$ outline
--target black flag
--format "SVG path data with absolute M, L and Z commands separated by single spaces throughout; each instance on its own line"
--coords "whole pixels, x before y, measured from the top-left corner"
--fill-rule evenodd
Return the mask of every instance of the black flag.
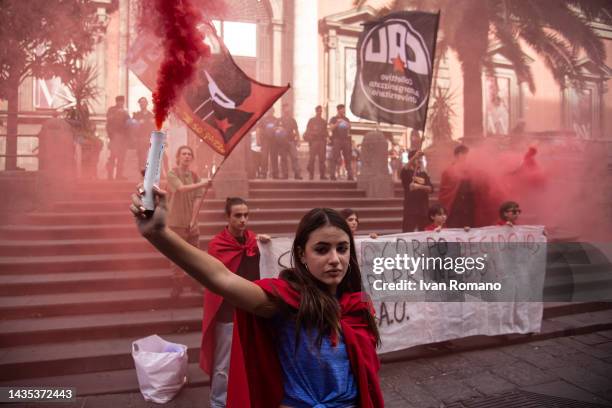
M 433 62 L 439 18 L 439 14 L 409 11 L 402 11 L 389 14 L 380 20 L 366 23 L 364 29 L 359 38 L 357 50 L 357 70 L 350 108 L 356 116 L 376 121 L 402 125 L 423 130 L 425 126 L 430 88 L 433 72 Z

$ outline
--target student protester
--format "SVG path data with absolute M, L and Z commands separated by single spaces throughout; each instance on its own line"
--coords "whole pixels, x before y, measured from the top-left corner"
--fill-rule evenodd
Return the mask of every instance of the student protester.
M 278 278 L 252 282 L 232 272 L 219 260 L 188 245 L 166 226 L 166 193 L 155 188 L 157 206 L 151 218 L 146 217 L 141 199 L 142 190 L 132 196 L 131 209 L 140 233 L 162 252 L 211 291 L 223 297 L 236 308 L 236 335 L 233 342 L 230 376 L 228 388 L 228 406 L 269 408 L 274 407 L 328 406 L 384 407 L 378 374 L 379 366 L 376 347 L 380 340 L 371 302 L 365 301 L 361 288 L 361 278 L 352 234 L 345 220 L 334 210 L 317 208 L 308 212 L 299 223 L 292 248 L 293 268 L 284 270 Z
M 499 219 L 496 224 L 496 225 L 500 226 L 505 225 L 511 226 L 517 225 L 518 218 L 521 213 L 521 209 L 519 208 L 519 204 L 513 201 L 506 201 L 500 206 L 499 211 Z
M 350 229 L 354 237 L 357 232 L 359 224 L 359 219 L 357 214 L 352 208 L 347 208 L 340 211 L 340 213 L 347 223 Z M 374 233 L 369 233 L 370 238 L 374 239 L 378 238 L 378 234 Z
M 328 137 L 327 126 L 327 122 L 322 116 L 322 106 L 318 105 L 315 109 L 315 116 L 309 119 L 306 130 L 304 134 L 304 140 L 309 143 L 309 158 L 307 168 L 310 180 L 314 180 L 314 174 L 315 162 L 318 158 L 319 174 L 321 180 L 327 180 L 325 173 L 326 149 L 326 145 Z
M 211 377 L 210 407 L 215 408 L 226 406 L 228 380 L 233 333 L 234 307 L 231 302 L 213 292 L 205 291 L 200 366 Z M 270 241 L 270 236 L 262 234 L 257 235 L 247 228 L 249 211 L 246 201 L 238 197 L 228 197 L 225 204 L 225 214 L 227 218 L 227 226 L 211 240 L 208 246 L 208 253 L 219 260 L 231 272 L 249 281 L 254 281 L 260 279 L 259 265 L 260 253 L 257 245 L 257 241 L 264 243 Z
M 198 211 L 202 197 L 202 189 L 208 184 L 208 180 L 201 180 L 195 172 L 190 169 L 195 157 L 191 146 L 183 145 L 178 148 L 176 154 L 176 167 L 168 172 L 167 177 L 168 189 L 170 193 L 169 200 L 167 221 L 169 228 L 189 244 L 197 248 L 199 247 L 199 240 Z M 177 298 L 187 283 L 188 277 L 173 263 L 173 285 L 171 296 Z
M 475 218 L 474 214 L 475 202 L 475 196 L 473 187 L 467 171 L 467 159 L 469 151 L 468 146 L 460 145 L 455 148 L 454 153 L 454 161 L 448 168 L 444 170 L 441 177 L 439 197 L 443 205 L 449 209 L 449 213 L 448 226 L 454 228 L 469 225 L 474 225 Z
M 429 209 L 428 213 L 428 217 L 431 223 L 425 227 L 424 231 L 429 231 L 440 232 L 444 228 L 447 218 L 447 214 L 445 209 L 442 205 L 438 204 L 433 204 Z
M 404 192 L 402 232 L 413 232 L 416 230 L 423 230 L 427 224 L 427 214 L 429 206 L 429 196 L 433 191 L 433 186 L 429 176 L 422 166 L 422 159 L 424 155 L 421 151 L 417 151 L 405 166 L 401 169 L 400 176 Z
M 438 204 L 433 204 L 429 209 L 428 213 L 428 217 L 431 222 L 429 225 L 424 228 L 424 231 L 430 231 L 439 232 L 446 227 L 446 221 L 448 217 L 447 213 L 445 209 L 442 205 Z M 464 226 L 463 228 L 465 232 L 469 232 L 472 228 L 468 226 Z

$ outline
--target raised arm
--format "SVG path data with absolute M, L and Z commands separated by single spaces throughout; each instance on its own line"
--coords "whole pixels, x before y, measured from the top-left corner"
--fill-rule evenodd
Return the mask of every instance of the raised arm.
M 277 312 L 277 306 L 268 296 L 262 288 L 252 282 L 237 275 L 228 270 L 223 263 L 206 253 L 190 245 L 167 227 L 165 222 L 166 214 L 166 192 L 156 188 L 156 208 L 152 216 L 148 219 L 145 215 L 141 199 L 141 192 L 132 195 L 132 202 L 130 209 L 134 216 L 140 233 L 163 254 L 199 282 L 211 291 L 223 297 L 236 307 L 262 317 L 271 317 Z

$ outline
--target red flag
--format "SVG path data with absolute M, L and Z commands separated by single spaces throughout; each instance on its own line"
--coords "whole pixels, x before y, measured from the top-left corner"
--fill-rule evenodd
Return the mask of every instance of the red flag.
M 184 89 L 181 97 L 175 106 L 175 113 L 190 129 L 219 154 L 227 156 L 242 138 L 266 111 L 288 90 L 289 86 L 280 87 L 263 84 L 251 78 L 238 67 L 223 43 L 218 37 L 210 25 L 204 25 L 206 41 L 211 48 L 211 55 L 200 60 L 194 80 Z M 155 89 L 157 71 L 162 59 L 160 40 L 150 32 L 143 30 L 130 49 L 127 64 L 131 71 L 150 89 Z

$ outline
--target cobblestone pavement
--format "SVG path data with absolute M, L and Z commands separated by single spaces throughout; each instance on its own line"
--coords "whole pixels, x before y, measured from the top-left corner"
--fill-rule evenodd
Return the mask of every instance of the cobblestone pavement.
M 447 407 L 458 408 L 474 406 L 503 407 L 508 405 L 502 402 L 483 405 L 482 401 L 497 396 L 509 395 L 505 398 L 514 401 L 522 395 L 536 395 L 545 399 L 554 396 L 580 401 L 586 406 L 612 406 L 612 330 L 588 334 L 550 339 L 473 351 L 453 352 L 437 356 L 383 364 L 380 375 L 387 408 L 406 408 Z M 71 404 L 20 405 L 29 408 L 49 407 L 110 408 L 152 408 L 160 405 L 145 402 L 139 393 L 84 397 Z M 164 406 L 170 408 L 207 408 L 208 387 L 185 388 L 174 400 Z M 567 403 L 553 406 L 573 407 Z
M 558 338 L 477 351 L 463 352 L 425 359 L 420 359 L 383 365 L 381 372 L 381 380 L 387 408 L 404 408 L 441 407 L 460 401 L 478 401 L 490 396 L 502 394 L 515 390 L 521 390 L 612 406 L 612 330 L 584 335 Z

